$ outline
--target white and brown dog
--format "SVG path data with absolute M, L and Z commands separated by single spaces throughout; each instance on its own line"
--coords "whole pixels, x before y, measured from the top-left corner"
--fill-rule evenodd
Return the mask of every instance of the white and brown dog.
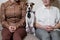
M 29 33 L 31 33 L 35 35 L 34 23 L 34 18 L 35 14 L 33 10 L 32 11 L 34 3 L 27 3 L 27 9 L 26 20 L 26 31 Z

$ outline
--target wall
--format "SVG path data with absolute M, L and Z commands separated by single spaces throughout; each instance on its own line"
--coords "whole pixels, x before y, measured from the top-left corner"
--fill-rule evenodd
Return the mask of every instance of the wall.
M 7 1 L 9 0 L 0 0 L 0 6 L 1 4 L 2 3 Z M 25 0 L 20 0 L 23 1 L 27 1 Z
M 28 2 L 33 2 L 38 5 L 37 7 L 37 9 L 39 5 L 41 8 L 42 4 L 42 0 L 28 0 Z M 60 0 L 55 0 L 52 5 L 56 6 L 56 7 L 60 8 Z
M 33 2 L 37 4 L 42 5 L 42 1 L 40 0 L 28 0 L 28 2 Z M 53 2 L 54 6 L 56 6 L 60 8 L 59 4 L 60 6 L 60 0 L 55 0 L 54 4 Z M 1 4 L 2 3 L 8 1 L 6 0 L 0 0 L 0 6 Z M 23 1 L 27 1 L 25 0 L 20 0 Z
M 4 2 L 8 1 L 6 0 L 0 0 L 0 5 Z

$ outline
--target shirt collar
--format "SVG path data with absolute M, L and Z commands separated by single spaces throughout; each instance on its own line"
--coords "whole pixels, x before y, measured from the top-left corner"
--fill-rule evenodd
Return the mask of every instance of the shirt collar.
M 42 8 L 44 9 L 48 9 L 43 5 Z M 52 7 L 54 6 L 50 6 L 50 9 L 54 8 Z

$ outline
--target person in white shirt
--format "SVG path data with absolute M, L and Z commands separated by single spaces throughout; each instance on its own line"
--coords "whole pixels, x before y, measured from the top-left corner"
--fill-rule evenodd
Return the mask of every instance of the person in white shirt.
M 35 14 L 36 18 L 36 35 L 39 39 L 44 40 L 60 40 L 59 38 L 59 34 L 60 22 L 60 13 L 58 8 L 51 5 L 52 2 L 54 2 L 54 0 L 42 0 L 44 5 L 43 6 L 43 7 L 38 9 Z

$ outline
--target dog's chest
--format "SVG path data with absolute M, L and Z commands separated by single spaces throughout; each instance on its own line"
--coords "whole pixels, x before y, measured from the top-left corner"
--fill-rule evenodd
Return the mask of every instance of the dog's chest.
M 27 16 L 27 19 L 28 23 L 32 23 L 30 22 L 34 21 L 34 14 L 32 13 L 30 13 L 31 17 L 29 19 Z

